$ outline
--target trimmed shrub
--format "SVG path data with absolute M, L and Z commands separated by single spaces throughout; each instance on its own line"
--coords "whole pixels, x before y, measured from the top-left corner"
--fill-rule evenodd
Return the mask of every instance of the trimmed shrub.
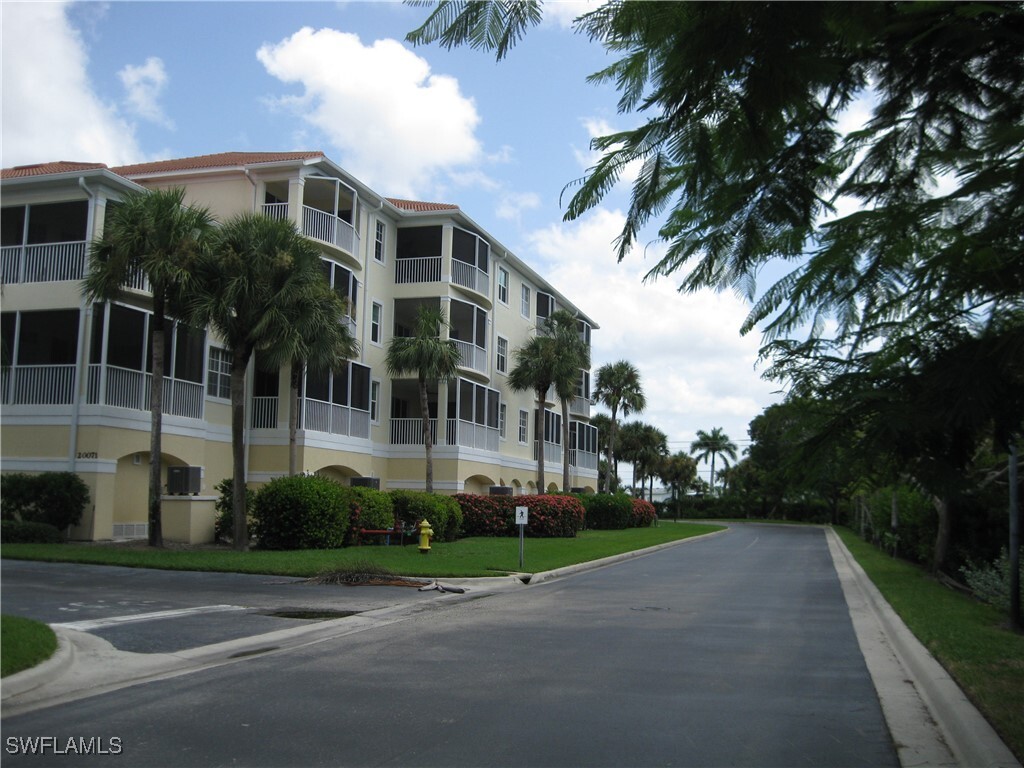
M 455 541 L 463 529 L 463 511 L 454 497 L 409 490 L 394 490 L 389 492 L 394 506 L 395 519 L 402 525 L 415 528 L 423 519 L 427 519 L 434 531 L 435 539 L 443 541 Z
M 1003 547 L 994 562 L 978 565 L 969 560 L 967 565 L 960 568 L 960 572 L 976 598 L 995 607 L 1005 613 L 1009 613 L 1011 605 L 1011 568 L 1008 548 Z M 1024 603 L 1024 578 L 1019 581 L 1022 603 Z M 1024 575 L 1024 564 L 1021 564 L 1021 574 Z
M 624 529 L 630 527 L 633 523 L 633 498 L 623 493 L 613 494 L 596 494 L 585 496 L 586 524 L 587 529 Z
M 9 520 L 1 520 L 0 525 L 0 537 L 4 543 L 62 543 L 64 539 L 62 532 L 55 527 L 45 523 L 29 521 Z
M 350 487 L 345 489 L 345 495 L 349 498 L 350 512 L 350 524 L 352 529 L 361 528 L 373 530 L 379 530 L 393 528 L 395 517 L 392 499 L 389 493 L 366 487 Z
M 229 541 L 233 539 L 234 533 L 233 502 L 233 478 L 226 478 L 214 487 L 221 494 L 215 503 L 216 516 L 215 521 L 215 541 Z M 254 492 L 247 492 L 246 501 L 249 529 L 252 527 L 252 519 Z
M 351 498 L 340 484 L 316 475 L 277 478 L 259 490 L 253 498 L 253 526 L 258 546 L 268 549 L 323 549 L 341 547 L 350 526 Z
M 79 523 L 90 499 L 89 488 L 77 474 L 70 472 L 46 472 L 38 475 L 30 475 L 19 473 L 0 476 L 0 497 L 2 501 L 2 519 L 44 523 L 62 530 Z
M 515 508 L 522 505 L 528 508 L 528 522 L 524 534 L 529 537 L 557 537 L 572 538 L 582 528 L 585 515 L 584 506 L 576 496 L 566 495 L 496 496 L 485 496 L 470 494 L 458 494 L 455 498 L 462 510 L 464 534 L 468 536 L 518 536 L 518 531 L 515 522 Z
M 632 527 L 650 527 L 653 523 L 657 516 L 656 507 L 650 502 L 642 499 L 634 498 L 632 501 Z

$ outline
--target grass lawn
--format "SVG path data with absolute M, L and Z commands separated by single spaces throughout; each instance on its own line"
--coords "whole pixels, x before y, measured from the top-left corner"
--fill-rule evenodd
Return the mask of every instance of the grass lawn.
M 57 650 L 57 640 L 55 634 L 46 624 L 20 617 L 1 615 L 0 620 L 0 678 L 32 667 L 48 659 Z
M 1019 759 L 1024 757 L 1024 635 L 1012 633 L 1007 628 L 1007 617 L 990 607 L 941 585 L 919 567 L 890 557 L 845 528 L 835 528 L 843 541 L 879 590 L 916 636 L 950 673 Z
M 171 548 L 155 550 L 143 545 L 87 544 L 5 544 L 0 547 L 0 556 L 6 558 L 85 563 L 178 570 L 248 573 L 308 577 L 330 569 L 352 568 L 364 561 L 404 576 L 441 577 L 471 577 L 494 576 L 520 572 L 518 538 L 465 538 L 453 543 L 432 542 L 430 554 L 421 554 L 415 545 L 397 546 L 368 545 L 332 550 L 263 551 L 237 552 L 227 548 Z M 523 573 L 536 573 L 721 530 L 722 525 L 681 524 L 615 531 L 583 531 L 574 539 L 526 538 L 524 545 Z

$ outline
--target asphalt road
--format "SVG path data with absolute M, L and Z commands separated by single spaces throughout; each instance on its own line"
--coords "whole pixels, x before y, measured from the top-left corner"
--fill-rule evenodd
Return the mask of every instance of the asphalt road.
M 738 526 L 726 533 L 585 573 L 479 599 L 444 603 L 444 596 L 400 622 L 31 712 L 3 719 L 4 765 L 109 764 L 113 759 L 135 766 L 291 765 L 558 766 L 897 766 L 899 762 L 854 633 L 823 531 L 811 528 Z M 57 745 L 72 737 L 94 737 L 107 746 L 116 738 L 120 755 L 29 755 L 10 752 L 10 737 L 52 736 Z M 9 613 L 7 570 L 4 565 L 4 610 Z M 179 619 L 161 618 L 148 623 L 169 628 Z M 399 588 L 395 600 L 416 600 Z

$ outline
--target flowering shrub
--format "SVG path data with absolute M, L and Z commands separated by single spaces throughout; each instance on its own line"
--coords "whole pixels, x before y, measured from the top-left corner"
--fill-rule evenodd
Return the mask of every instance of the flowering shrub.
M 584 508 L 578 498 L 571 496 L 552 495 L 520 496 L 485 496 L 469 494 L 459 494 L 454 497 L 463 511 L 463 531 L 466 536 L 518 536 L 515 520 L 515 508 L 522 505 L 528 507 L 528 521 L 524 534 L 529 537 L 558 537 L 571 538 L 582 528 L 585 515 Z
M 632 527 L 650 527 L 653 523 L 657 516 L 655 506 L 650 502 L 642 499 L 634 498 L 632 501 Z

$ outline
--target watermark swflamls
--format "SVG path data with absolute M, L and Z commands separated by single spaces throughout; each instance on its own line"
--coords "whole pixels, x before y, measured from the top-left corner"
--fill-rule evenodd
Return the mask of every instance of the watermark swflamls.
M 70 737 L 64 738 L 52 736 L 9 736 L 4 738 L 4 749 L 7 754 L 14 755 L 42 754 L 65 755 L 120 755 L 123 750 L 122 738 L 118 737 Z

